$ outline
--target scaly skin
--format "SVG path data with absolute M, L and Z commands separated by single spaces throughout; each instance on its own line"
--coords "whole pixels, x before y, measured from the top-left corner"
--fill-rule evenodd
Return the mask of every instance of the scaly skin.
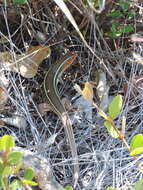
M 64 106 L 61 101 L 61 100 L 57 91 L 57 85 L 59 76 L 72 64 L 77 56 L 77 54 L 75 53 L 67 53 L 66 55 L 55 64 L 51 66 L 46 75 L 44 79 L 44 89 L 46 97 L 51 108 L 58 116 L 61 120 L 63 124 L 67 139 L 68 139 L 72 155 L 73 162 L 74 166 L 74 187 L 76 186 L 78 178 L 79 170 L 78 158 L 76 145 L 71 121 L 67 112 Z

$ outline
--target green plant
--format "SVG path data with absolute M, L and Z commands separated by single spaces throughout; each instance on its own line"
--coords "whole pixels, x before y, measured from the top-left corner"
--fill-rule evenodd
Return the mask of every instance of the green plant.
M 122 140 L 128 149 L 130 153 L 131 156 L 135 156 L 139 154 L 143 153 L 143 136 L 142 134 L 138 134 L 134 136 L 131 140 L 131 142 L 129 146 L 126 140 L 124 132 L 125 128 L 124 116 L 122 119 L 121 126 L 121 131 L 117 128 L 115 124 L 115 120 L 119 115 L 121 111 L 123 102 L 122 96 L 120 95 L 118 95 L 114 97 L 112 101 L 109 105 L 108 110 L 108 114 L 103 113 L 105 112 L 100 111 L 99 113 L 105 120 L 104 124 L 108 131 L 110 135 L 114 138 L 118 138 Z
M 129 25 L 124 25 L 122 26 L 119 22 L 113 21 L 111 26 L 111 30 L 108 34 L 109 37 L 112 38 L 120 37 L 122 34 L 132 32 L 134 30 L 133 26 Z
M 112 101 L 109 105 L 108 110 L 108 115 L 101 111 L 99 113 L 105 120 L 104 124 L 110 134 L 113 138 L 118 138 L 118 136 L 121 140 L 122 139 L 122 135 L 123 136 L 115 125 L 114 122 L 115 119 L 117 118 L 121 111 L 123 102 L 122 97 L 121 95 L 118 95 L 114 97 Z
M 132 7 L 132 2 L 130 1 L 119 0 L 116 4 L 116 6 L 113 6 L 113 7 L 110 12 L 106 15 L 109 20 L 111 20 L 111 27 L 110 31 L 109 31 L 105 34 L 111 38 L 116 38 L 122 35 L 122 34 L 126 34 L 131 32 L 134 31 L 134 27 L 132 25 L 130 21 L 135 15 L 136 14 L 134 10 L 132 10 L 131 5 Z
M 13 3 L 16 5 L 22 5 L 28 2 L 27 1 L 27 0 L 13 0 Z
M 108 110 L 108 114 L 106 114 L 99 108 L 98 107 L 99 113 L 105 120 L 104 124 L 108 131 L 110 135 L 114 138 L 118 138 L 123 141 L 123 142 L 127 148 L 130 154 L 130 156 L 133 156 L 133 159 L 136 160 L 137 158 L 136 156 L 139 154 L 143 153 L 143 134 L 138 134 L 134 136 L 131 140 L 130 145 L 128 145 L 127 141 L 126 141 L 124 132 L 125 128 L 125 123 L 123 118 L 121 124 L 122 131 L 121 131 L 117 128 L 115 124 L 115 120 L 119 115 L 121 111 L 123 102 L 122 96 L 120 95 L 118 95 L 114 97 L 112 101 L 109 105 Z M 135 186 L 133 190 L 139 190 L 143 189 L 143 178 L 135 183 Z M 143 168 L 141 167 L 140 166 L 141 161 L 139 161 L 136 163 L 141 172 L 143 172 Z M 107 190 L 118 190 L 118 188 L 108 187 Z
M 59 190 L 73 190 L 73 188 L 71 186 L 67 185 L 67 186 Z
M 27 0 L 13 0 L 13 4 L 19 6 L 23 5 L 27 3 Z M 5 6 L 6 6 L 10 3 L 9 2 L 8 0 L 3 0 Z
M 8 135 L 6 135 L 0 138 L 0 148 L 1 152 L 0 157 L 0 188 L 2 188 L 4 190 L 16 190 L 18 189 L 23 190 L 27 189 L 27 186 L 37 186 L 37 183 L 33 181 L 32 180 L 34 176 L 34 170 L 31 168 L 29 168 L 23 169 L 23 153 L 19 151 L 14 151 L 13 149 L 15 145 L 15 142 L 13 137 Z M 23 172 L 23 174 L 21 177 L 21 173 Z M 11 179 L 14 178 L 13 180 Z

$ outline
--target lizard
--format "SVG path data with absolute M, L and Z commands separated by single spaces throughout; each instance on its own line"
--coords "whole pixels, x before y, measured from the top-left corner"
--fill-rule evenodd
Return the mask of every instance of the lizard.
M 77 150 L 75 140 L 71 121 L 65 107 L 62 103 L 57 89 L 57 85 L 59 77 L 66 69 L 70 67 L 76 58 L 77 57 L 77 53 L 69 52 L 68 53 L 59 60 L 58 60 L 56 64 L 52 65 L 51 66 L 46 74 L 44 78 L 44 91 L 49 104 L 51 109 L 61 120 L 63 124 L 66 136 L 69 142 L 70 147 L 73 161 L 74 181 L 74 188 L 77 184 L 79 172 L 79 167 Z

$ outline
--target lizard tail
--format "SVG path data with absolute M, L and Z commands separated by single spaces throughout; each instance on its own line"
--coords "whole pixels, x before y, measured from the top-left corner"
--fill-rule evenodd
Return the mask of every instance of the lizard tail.
M 63 122 L 66 135 L 69 142 L 70 147 L 73 161 L 74 177 L 74 189 L 77 185 L 79 176 L 79 165 L 78 161 L 77 146 L 75 142 L 74 134 L 73 132 L 72 123 L 67 113 L 64 113 L 62 116 L 62 120 Z

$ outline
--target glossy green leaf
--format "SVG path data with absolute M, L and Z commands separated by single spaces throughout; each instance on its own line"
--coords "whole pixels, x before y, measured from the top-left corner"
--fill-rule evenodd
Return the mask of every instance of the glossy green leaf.
M 134 149 L 130 152 L 130 155 L 133 156 L 143 153 L 143 147 L 139 147 Z
M 13 165 L 17 164 L 21 161 L 23 157 L 23 153 L 18 151 L 12 151 L 14 152 L 10 152 L 8 155 L 8 164 Z
M 109 106 L 109 116 L 113 119 L 115 119 L 119 114 L 122 108 L 123 100 L 121 95 L 116 95 L 118 96 L 115 96 Z
M 25 184 L 32 186 L 36 186 L 39 185 L 35 182 L 30 180 L 24 180 L 26 179 L 22 180 L 22 183 Z
M 108 131 L 110 135 L 114 138 L 118 138 L 119 136 L 115 129 L 114 128 L 109 121 L 105 121 L 104 124 Z
M 35 174 L 34 175 L 34 170 L 31 168 L 26 168 L 24 172 L 24 179 L 28 180 L 32 180 Z
M 131 141 L 130 146 L 131 150 L 132 150 L 136 148 L 143 147 L 143 135 L 142 134 L 138 134 L 134 136 Z
M 28 0 L 13 0 L 14 4 L 17 5 L 22 5 L 28 2 L 26 1 Z
M 134 187 L 133 190 L 143 190 L 143 179 L 140 180 L 136 182 Z
M 14 147 L 15 143 L 14 138 L 12 136 L 8 135 L 3 135 L 5 136 L 1 137 L 0 142 L 0 149 L 4 150 L 8 150 Z
M 130 146 L 131 151 L 130 155 L 135 155 L 139 154 L 143 152 L 143 135 L 142 134 L 138 134 L 134 136 L 131 141 Z

